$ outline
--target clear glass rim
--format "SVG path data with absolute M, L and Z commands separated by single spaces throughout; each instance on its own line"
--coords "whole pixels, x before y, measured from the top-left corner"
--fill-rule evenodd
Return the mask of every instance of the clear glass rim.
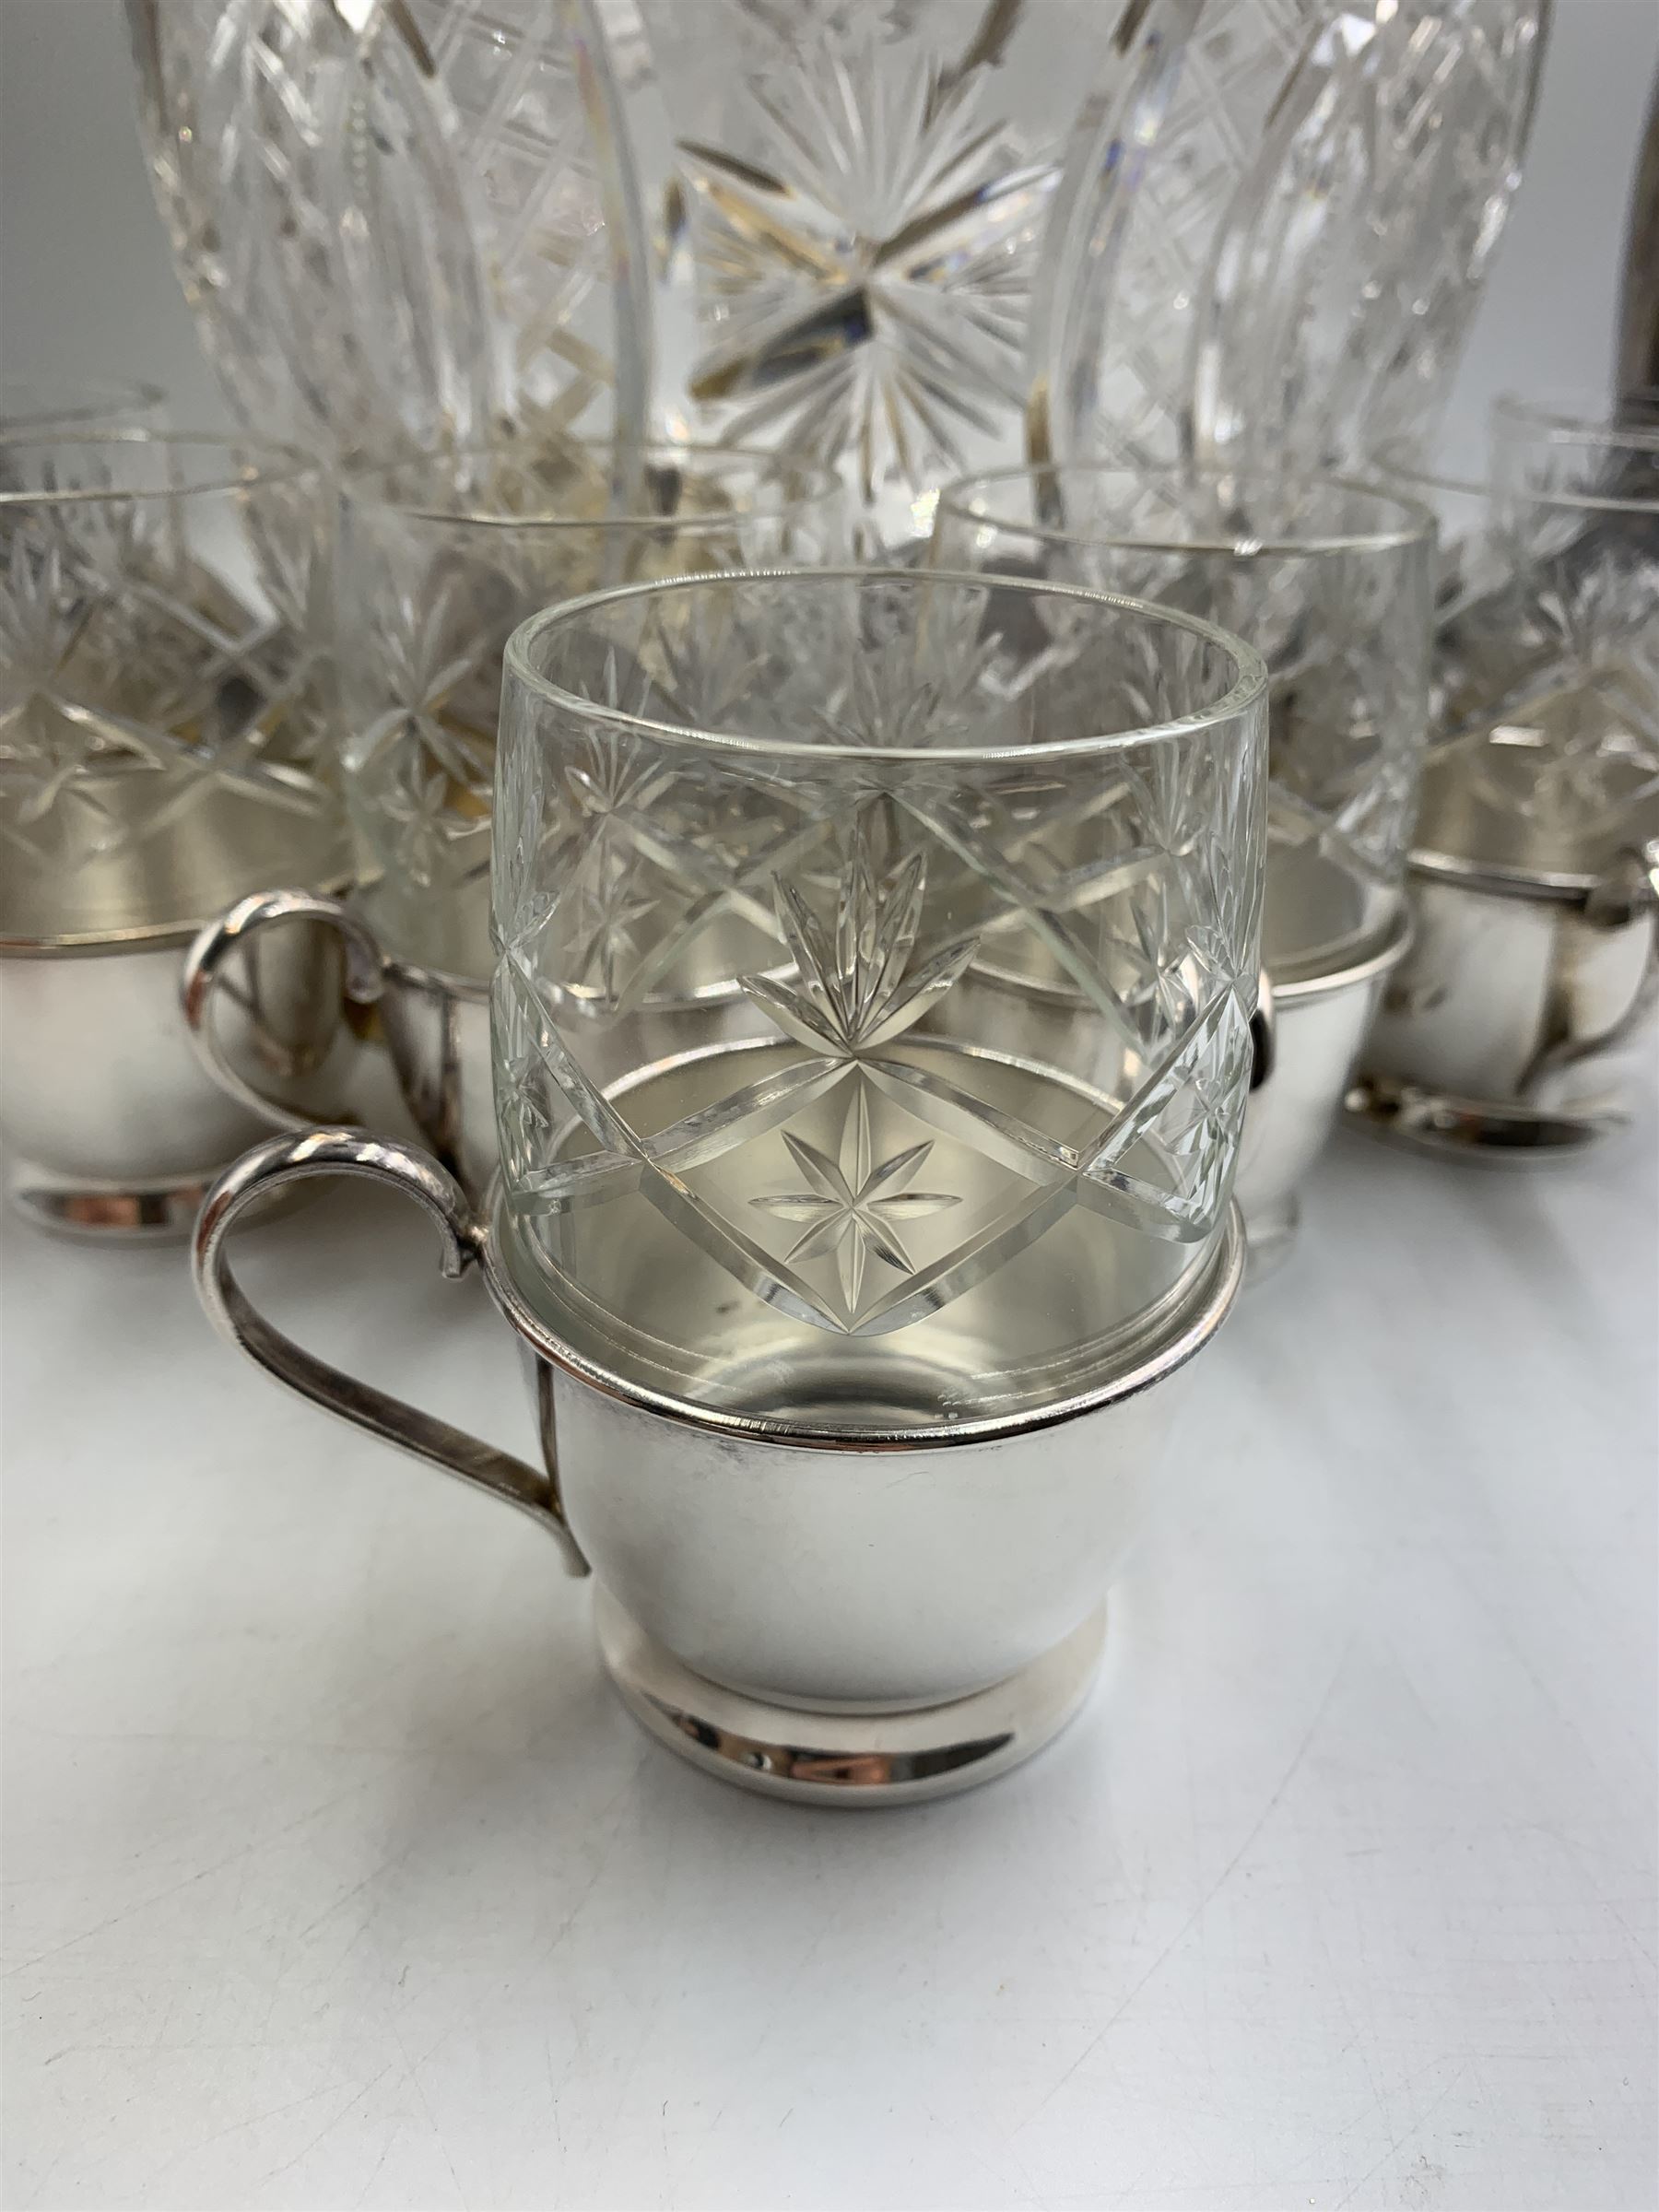
M 554 509 L 508 512 L 472 504 L 459 495 L 451 503 L 423 496 L 395 497 L 376 489 L 376 484 L 406 469 L 428 469 L 513 455 L 513 440 L 486 441 L 453 451 L 348 467 L 339 481 L 343 509 L 419 523 L 508 531 L 634 533 L 671 529 L 688 537 L 713 535 L 753 515 L 786 521 L 842 500 L 841 478 L 827 465 L 787 458 L 767 449 L 665 438 L 633 441 L 629 449 L 644 464 L 678 459 L 704 463 L 734 462 L 771 476 L 782 494 L 775 503 L 749 505 L 705 514 L 676 515 L 647 512 L 618 512 L 582 517 Z M 572 438 L 564 442 L 582 453 L 612 455 L 618 448 L 615 440 Z M 558 449 L 539 449 L 549 455 Z
M 1268 678 L 1263 659 L 1243 640 L 1199 618 L 1148 601 L 1073 586 L 982 572 L 902 568 L 844 567 L 715 571 L 596 592 L 543 609 L 517 626 L 506 643 L 503 665 L 508 677 L 524 690 L 565 712 L 661 742 L 719 754 L 812 763 L 841 762 L 971 765 L 1087 758 L 1192 734 L 1233 721 L 1265 698 Z M 736 732 L 698 730 L 645 717 L 583 698 L 541 674 L 531 663 L 532 649 L 547 634 L 624 603 L 716 585 L 726 588 L 759 582 L 816 586 L 826 583 L 901 584 L 923 590 L 949 585 L 1078 601 L 1187 632 L 1222 650 L 1233 665 L 1233 681 L 1221 699 L 1187 715 L 1135 728 L 1020 746 L 924 747 L 831 743 L 818 745 L 760 738 Z
M 127 409 L 157 410 L 167 406 L 167 394 L 161 387 L 143 380 L 122 378 L 54 378 L 40 375 L 6 375 L 0 379 L 0 436 L 41 440 L 60 434 L 53 426 L 60 426 L 65 438 L 84 434 L 77 427 L 109 421 L 113 414 Z M 68 395 L 61 404 L 49 404 L 48 394 L 59 387 Z
M 981 524 L 1044 544 L 1231 556 L 1235 558 L 1313 558 L 1359 553 L 1382 554 L 1431 542 L 1437 529 L 1433 511 L 1420 501 L 1362 480 L 1320 472 L 1303 480 L 1393 512 L 1393 526 L 1373 531 L 1314 531 L 1270 535 L 1175 535 L 1161 530 L 1090 530 L 1033 522 L 970 504 L 976 497 L 1036 479 L 1134 477 L 1135 473 L 1119 463 L 1078 462 L 1016 465 L 958 479 L 940 490 L 935 522 L 947 515 L 959 522 Z M 1283 484 L 1283 477 L 1271 472 L 1215 469 L 1196 472 L 1197 478 Z M 1192 478 L 1173 467 L 1164 477 L 1172 486 Z
M 1651 456 L 1659 464 L 1659 392 L 1641 386 L 1634 393 L 1618 395 L 1502 394 L 1493 402 L 1491 417 L 1497 443 L 1508 431 L 1524 452 L 1526 441 L 1545 451 L 1607 457 L 1623 453 Z M 1642 516 L 1659 514 L 1659 479 L 1647 496 L 1494 483 L 1490 495 L 1496 501 L 1518 501 L 1570 512 Z M 1655 409 L 1648 419 L 1622 420 L 1619 410 L 1634 399 Z
M 1444 493 L 1478 500 L 1490 500 L 1494 488 L 1477 477 L 1458 476 L 1448 470 L 1437 469 L 1404 457 L 1396 446 L 1381 447 L 1369 455 L 1369 464 L 1390 484 L 1419 487 L 1430 495 Z M 1426 505 L 1424 499 L 1415 499 L 1414 504 Z
M 1651 499 L 1525 487 L 1507 487 L 1491 481 L 1390 460 L 1386 448 L 1372 457 L 1375 465 L 1392 480 L 1421 488 L 1430 496 L 1444 495 L 1477 501 L 1489 509 L 1515 506 L 1534 507 L 1565 513 L 1650 515 L 1659 512 L 1659 489 Z M 1589 442 L 1576 434 L 1566 443 Z M 1659 453 L 1659 441 L 1651 450 Z
M 0 453 L 26 448 L 67 449 L 84 453 L 134 448 L 174 453 L 193 448 L 244 457 L 244 465 L 233 474 L 214 473 L 197 478 L 150 486 L 61 486 L 0 489 L 0 510 L 33 506 L 110 505 L 192 500 L 288 484 L 321 485 L 323 471 L 318 462 L 297 449 L 276 441 L 230 432 L 129 429 L 62 434 L 20 428 L 0 430 Z
M 1490 413 L 1495 429 L 1510 426 L 1535 436 L 1543 444 L 1659 452 L 1659 387 L 1644 386 L 1613 396 L 1587 392 L 1554 392 L 1534 394 L 1510 390 L 1500 393 L 1492 402 Z M 1644 411 L 1630 419 L 1620 410 L 1633 404 Z

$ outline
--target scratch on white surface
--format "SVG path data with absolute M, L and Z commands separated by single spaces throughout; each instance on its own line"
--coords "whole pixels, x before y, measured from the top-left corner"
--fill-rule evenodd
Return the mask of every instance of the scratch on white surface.
M 467 2200 L 447 2141 L 421 2080 L 419 2069 L 425 2059 L 418 2063 L 412 2059 L 394 2019 L 390 2024 L 393 2036 L 406 2063 L 406 2077 L 414 2090 L 454 2186 L 457 2201 L 465 2206 Z
M 1651 1947 L 1644 1935 L 1632 1926 L 1617 1900 L 1607 1900 L 1606 1908 L 1631 1945 L 1650 1966 L 1659 1964 L 1659 1957 Z
M 1292 1757 L 1260 1813 L 1228 1862 L 1188 1916 L 1094 2036 L 1014 2132 L 1016 2136 L 1033 2123 L 1087 2062 L 1197 1924 L 1233 1875 L 1288 1790 L 1313 1741 L 1350 1654 L 1357 1631 L 1351 1630 L 1343 1645 L 1312 1716 Z
M 1351 2204 L 1359 2192 L 1400 2149 L 1415 2138 L 1467 2073 L 1469 2062 L 1465 2061 L 1430 2101 L 1385 2149 L 1373 2164 L 1354 2183 L 1338 2202 L 1335 2212 Z
M 267 2183 L 299 2163 L 330 2136 L 340 2124 L 394 2070 L 394 2061 L 366 2082 L 317 2134 L 290 2157 L 267 2171 L 264 2178 Z M 243 2126 L 256 2124 L 257 2121 L 250 2121 L 218 2131 L 204 2142 L 218 2140 Z M 201 2147 L 202 2144 L 192 2144 L 161 2171 L 167 2171 Z M 296 2101 L 305 2102 L 313 2100 L 308 2098 Z
M 561 1921 L 541 1947 L 538 1956 L 545 1961 L 570 1937 L 608 1869 L 607 1853 L 596 1851 L 593 1871 Z M 595 1831 L 607 1834 L 615 1826 L 618 1808 L 624 1808 L 633 1794 L 640 1773 L 656 1753 L 648 1743 L 641 1749 L 632 1769 L 608 1799 L 595 1812 L 594 1825 Z
M 394 2131 L 388 2131 L 378 2157 L 358 2194 L 356 2202 L 359 2206 L 366 2205 L 370 2190 L 387 2162 L 395 2136 Z
M 171 2171 L 184 2159 L 203 2148 L 328 2096 L 340 2094 L 345 2085 L 335 2082 L 324 2085 L 300 2096 L 260 2111 L 201 2136 L 183 2145 L 157 2169 L 153 2178 L 159 2180 Z M 21 2202 L 38 2204 L 49 2181 L 76 2146 L 66 2146 L 36 2178 L 29 2197 Z M 83 2051 L 94 2046 L 77 2045 L 69 2048 Z M 375 2085 L 371 2081 L 359 2094 L 364 2094 Z
M 275 1830 L 241 1844 L 223 1857 L 127 1905 L 119 1912 L 5 1969 L 3 1978 L 11 1979 L 120 1925 L 170 1898 L 234 1866 L 251 1855 L 266 1849 L 375 1785 L 381 1778 L 378 1773 L 360 1776 L 357 1781 Z

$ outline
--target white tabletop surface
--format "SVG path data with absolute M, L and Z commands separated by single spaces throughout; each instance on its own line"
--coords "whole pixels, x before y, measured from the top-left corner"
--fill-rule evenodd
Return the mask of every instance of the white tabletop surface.
M 4 1231 L 9 2206 L 940 2207 L 1649 2207 L 1655 2202 L 1654 1764 L 1659 1173 L 1651 1121 L 1618 1147 L 1555 1173 L 1455 1171 L 1345 1137 L 1318 1173 L 1291 1267 L 1249 1298 L 1206 1362 L 1154 1524 L 1116 1598 L 1104 1679 L 1073 1731 L 1023 1771 L 952 1803 L 862 1818 L 756 1802 L 685 1767 L 639 1732 L 600 1677 L 583 1594 L 522 1521 L 287 1397 L 208 1335 L 176 1252 L 99 1253 Z M 394 1201 L 329 1193 L 291 1220 L 249 1233 L 243 1267 L 302 1334 L 508 1444 L 530 1444 L 516 1362 L 477 1286 L 440 1283 L 429 1230 Z

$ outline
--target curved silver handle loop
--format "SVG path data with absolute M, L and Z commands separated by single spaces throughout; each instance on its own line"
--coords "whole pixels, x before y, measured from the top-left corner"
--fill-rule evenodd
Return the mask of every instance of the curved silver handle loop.
M 1648 911 L 1659 925 L 1659 838 L 1641 847 L 1628 847 L 1616 855 L 1606 875 L 1585 900 L 1585 914 L 1594 926 L 1622 927 Z M 1655 929 L 1655 947 L 1659 952 L 1659 926 Z
M 1619 1046 L 1646 1018 L 1659 995 L 1659 839 L 1620 850 L 1583 901 L 1583 918 L 1594 929 L 1623 929 L 1647 917 L 1650 934 L 1647 958 L 1628 1006 L 1607 1028 L 1593 1035 L 1569 1039 L 1544 1046 L 1523 1076 L 1521 1092 L 1527 1096 L 1551 1077 Z
M 1256 1006 L 1250 1021 L 1250 1036 L 1253 1054 L 1249 1090 L 1253 1093 L 1261 1089 L 1271 1078 L 1277 1056 L 1277 1027 L 1274 990 L 1268 971 L 1264 965 L 1259 971 Z
M 428 1156 L 411 1146 L 342 1127 L 325 1127 L 266 1140 L 221 1174 L 206 1194 L 193 1239 L 192 1264 L 199 1301 L 223 1337 L 288 1388 L 336 1417 L 521 1509 L 556 1538 L 572 1575 L 590 1571 L 564 1519 L 551 1459 L 551 1423 L 541 1423 L 549 1467 L 541 1470 L 386 1394 L 302 1349 L 259 1313 L 237 1282 L 229 1264 L 228 1240 L 239 1216 L 254 1202 L 285 1184 L 318 1176 L 356 1175 L 388 1185 L 416 1199 L 434 1219 L 440 1234 L 441 1272 L 458 1280 L 481 1255 L 485 1232 L 455 1179 Z
M 1621 927 L 1646 915 L 1650 931 L 1648 959 L 1629 1009 L 1600 1043 L 1618 1043 L 1644 1018 L 1659 994 L 1659 837 L 1639 847 L 1627 848 L 1617 856 L 1606 876 L 1586 902 L 1586 917 L 1594 924 Z
M 380 998 L 382 985 L 382 958 L 377 941 L 360 917 L 338 899 L 307 890 L 284 888 L 246 896 L 200 932 L 187 951 L 181 981 L 181 1006 L 197 1059 L 217 1086 L 272 1127 L 298 1132 L 315 1127 L 320 1120 L 342 1118 L 298 1112 L 256 1088 L 233 1065 L 219 1043 L 212 1013 L 218 994 L 225 987 L 227 964 L 262 930 L 277 923 L 309 921 L 327 924 L 338 937 L 345 959 L 345 994 L 355 1004 L 369 1006 Z

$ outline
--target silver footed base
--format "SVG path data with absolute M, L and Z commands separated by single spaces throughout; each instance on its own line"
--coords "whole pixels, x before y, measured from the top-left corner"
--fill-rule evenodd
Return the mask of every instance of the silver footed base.
M 1507 1164 L 1538 1163 L 1572 1155 L 1626 1127 L 1630 1116 L 1614 1105 L 1597 1109 L 1547 1111 L 1520 1102 L 1478 1100 L 1438 1093 L 1375 1076 L 1361 1078 L 1349 1089 L 1344 1107 L 1349 1124 L 1408 1147 L 1444 1158 Z
M 189 1236 L 216 1170 L 180 1178 L 129 1185 L 65 1178 L 14 1157 L 6 1162 L 6 1195 L 14 1210 L 38 1229 L 61 1237 L 105 1243 L 182 1241 Z
M 771 1703 L 715 1684 L 696 1674 L 642 1630 L 601 1587 L 594 1594 L 594 1621 L 603 1659 L 626 1705 L 651 1734 L 708 1773 L 771 1797 L 844 1807 L 873 1807 L 927 1800 L 956 1794 L 1006 1772 L 1052 1740 L 1077 1713 L 1093 1680 L 1105 1635 L 1104 1606 L 1051 1651 L 1015 1675 L 977 1693 L 942 1704 L 878 1713 L 808 1710 Z

